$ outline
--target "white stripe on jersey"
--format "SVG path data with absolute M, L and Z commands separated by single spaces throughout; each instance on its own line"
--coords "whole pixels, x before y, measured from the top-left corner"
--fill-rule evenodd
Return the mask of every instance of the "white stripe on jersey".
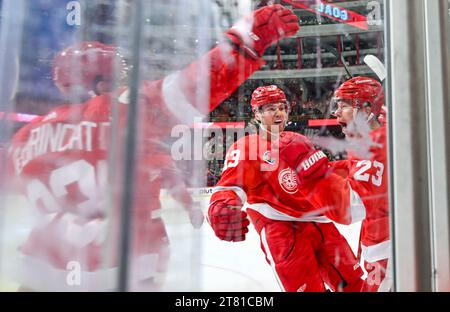
M 391 242 L 389 239 L 378 244 L 370 246 L 367 246 L 361 245 L 362 253 L 363 256 L 365 261 L 370 262 L 374 262 L 390 258 L 392 253 L 391 248 Z
M 182 91 L 178 80 L 180 77 L 180 72 L 176 72 L 169 75 L 163 80 L 162 93 L 163 98 L 166 106 L 173 115 L 182 123 L 189 124 L 189 125 L 194 123 L 194 119 L 199 118 L 205 117 L 205 115 L 198 111 L 194 106 L 185 96 Z
M 241 200 L 242 203 L 246 203 L 247 199 L 247 196 L 245 192 L 242 188 L 235 186 L 218 186 L 213 188 L 213 194 L 219 191 L 234 191 Z
M 243 209 L 244 210 L 248 209 L 252 209 L 263 215 L 265 217 L 273 220 L 286 221 L 310 222 L 325 223 L 329 223 L 333 221 L 324 216 L 307 215 L 302 218 L 297 218 L 283 213 L 277 210 L 266 203 L 254 203 L 256 204 L 245 203 Z
M 265 228 L 263 228 L 260 235 L 261 239 L 267 258 L 274 273 L 277 281 L 281 288 L 283 292 L 286 292 L 284 287 L 277 273 L 274 260 L 270 251 L 269 245 L 268 245 L 266 237 Z
M 350 190 L 350 206 L 351 220 L 350 224 L 352 224 L 363 220 L 366 216 L 366 210 L 362 200 L 361 199 L 358 193 L 356 192 L 349 186 Z
M 122 104 L 129 104 L 130 102 L 130 92 L 128 88 L 125 91 L 120 94 L 118 98 L 118 102 Z

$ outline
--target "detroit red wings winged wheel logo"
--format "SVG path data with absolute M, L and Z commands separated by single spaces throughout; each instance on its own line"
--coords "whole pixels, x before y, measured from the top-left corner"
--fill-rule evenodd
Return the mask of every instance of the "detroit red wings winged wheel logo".
M 292 169 L 288 168 L 281 171 L 278 176 L 279 182 L 281 186 L 286 193 L 292 194 L 296 193 L 298 188 L 298 184 L 296 174 Z

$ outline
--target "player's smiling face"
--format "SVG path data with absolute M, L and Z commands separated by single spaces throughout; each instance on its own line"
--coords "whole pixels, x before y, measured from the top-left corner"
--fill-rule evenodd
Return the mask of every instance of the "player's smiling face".
M 288 117 L 288 105 L 283 102 L 278 103 L 272 103 L 264 105 L 256 114 L 257 118 L 265 128 L 271 132 L 281 132 L 284 130 Z
M 346 130 L 348 125 L 352 122 L 353 118 L 354 112 L 352 104 L 348 101 L 343 100 L 339 100 L 337 103 L 337 108 L 334 114 L 336 116 L 338 123 L 341 125 L 343 133 L 346 134 Z

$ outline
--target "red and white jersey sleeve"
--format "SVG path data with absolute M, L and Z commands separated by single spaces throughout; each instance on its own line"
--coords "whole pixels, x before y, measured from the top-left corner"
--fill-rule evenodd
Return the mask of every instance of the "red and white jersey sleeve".
M 361 240 L 368 244 L 386 240 L 389 236 L 389 218 L 387 172 L 386 143 L 386 130 L 384 126 L 371 132 L 370 136 L 372 143 L 370 150 L 372 157 L 368 159 L 361 159 L 349 151 L 347 160 L 330 163 L 329 172 L 325 177 L 309 185 L 305 185 L 302 189 L 305 195 L 314 205 L 317 209 L 329 207 L 328 216 L 336 222 L 343 224 L 349 224 L 364 220 Z
M 348 161 L 337 162 L 329 163 L 329 168 L 324 168 L 325 164 L 321 166 L 320 171 L 324 173 L 319 173 L 317 177 L 313 175 L 303 179 L 299 188 L 300 193 L 314 206 L 314 211 L 322 213 L 334 221 L 343 224 L 348 224 L 362 220 L 364 209 L 356 209 L 363 204 L 355 205 L 357 197 L 351 189 L 350 184 L 345 179 L 348 175 Z M 301 135 L 294 133 L 280 139 L 280 145 L 281 157 L 293 166 L 299 168 L 299 164 L 305 161 L 310 165 L 316 160 L 310 156 L 319 153 L 306 138 Z
M 316 211 L 313 206 L 303 195 L 299 190 L 297 173 L 279 158 L 278 149 L 258 135 L 249 135 L 237 141 L 227 154 L 223 171 L 221 178 L 215 188 L 214 192 L 227 191 L 234 191 L 244 204 L 244 209 L 253 209 L 269 219 L 287 221 L 301 221 L 332 222 L 320 211 Z
M 202 118 L 217 107 L 220 103 L 231 95 L 245 80 L 265 63 L 262 59 L 257 60 L 246 57 L 238 52 L 229 45 L 224 43 L 213 49 L 207 54 L 181 71 L 175 72 L 171 74 L 159 81 L 148 81 L 144 83 L 144 88 L 143 92 L 149 99 L 151 106 L 159 106 L 165 115 L 169 116 L 177 123 L 188 124 L 192 124 L 195 119 Z

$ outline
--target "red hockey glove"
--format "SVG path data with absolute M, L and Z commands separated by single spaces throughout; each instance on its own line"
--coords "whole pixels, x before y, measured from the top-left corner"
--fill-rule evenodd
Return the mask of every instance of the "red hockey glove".
M 315 150 L 313 146 L 305 136 L 299 135 L 292 135 L 288 132 L 283 132 L 279 140 L 279 150 L 280 156 L 292 169 L 296 169 L 299 165 L 310 152 Z
M 269 46 L 283 38 L 296 34 L 299 29 L 298 18 L 292 11 L 279 4 L 266 6 L 253 12 L 248 16 L 241 20 L 226 32 L 231 41 L 244 51 L 251 57 L 255 59 L 260 58 Z
M 329 161 L 327 157 L 323 151 L 319 150 L 314 150 L 306 155 L 300 164 L 296 168 L 300 181 L 300 185 L 310 182 L 323 177 L 328 171 L 328 167 Z
M 211 204 L 208 211 L 208 220 L 215 233 L 216 236 L 222 240 L 238 242 L 245 240 L 245 234 L 248 233 L 249 220 L 245 211 L 241 211 L 242 203 L 239 198 L 237 198 L 233 195 L 225 200 L 215 199 L 219 197 L 223 197 L 224 193 L 234 194 L 234 192 L 228 191 L 223 191 L 220 195 L 215 198 L 216 192 L 211 199 Z
M 288 166 L 297 171 L 299 178 L 300 186 L 310 181 L 323 177 L 328 171 L 329 165 L 328 167 L 329 162 L 327 156 L 320 150 L 316 150 L 310 142 L 304 136 L 298 135 L 290 135 L 287 133 L 280 138 L 279 147 L 280 158 L 284 160 Z

